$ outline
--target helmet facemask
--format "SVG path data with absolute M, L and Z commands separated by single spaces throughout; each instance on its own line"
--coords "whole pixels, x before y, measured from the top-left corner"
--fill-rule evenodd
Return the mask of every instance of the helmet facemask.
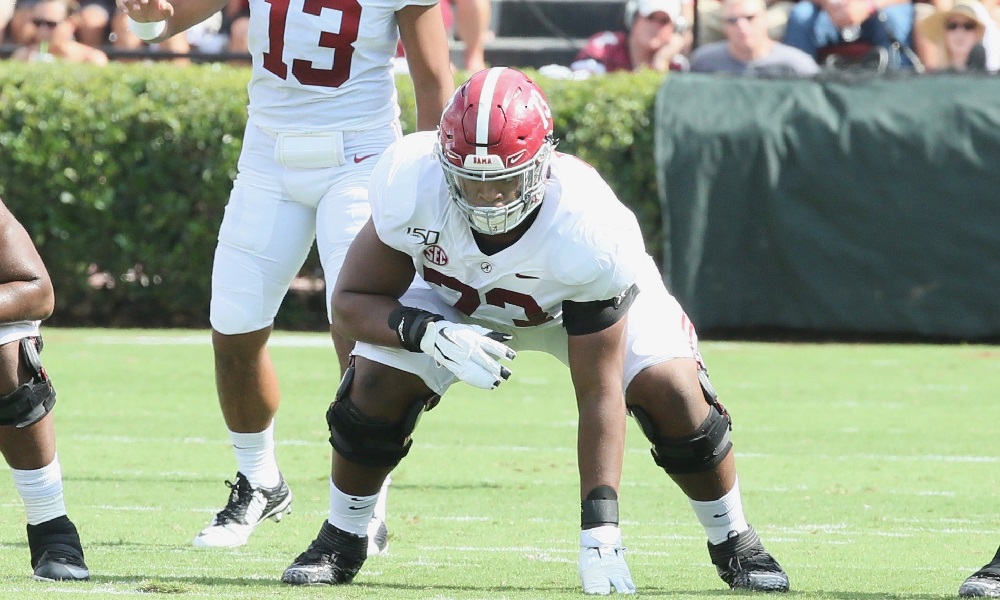
M 475 231 L 489 235 L 505 233 L 517 227 L 540 205 L 544 195 L 549 162 L 555 143 L 548 137 L 530 161 L 512 168 L 503 168 L 501 159 L 497 156 L 467 155 L 464 159 L 464 166 L 460 167 L 453 162 L 462 162 L 461 157 L 453 156 L 450 161 L 443 148 L 438 145 L 438 155 L 443 168 L 450 195 Z M 476 206 L 474 197 L 470 203 L 463 188 L 463 182 L 503 181 L 517 179 L 517 198 L 501 206 Z

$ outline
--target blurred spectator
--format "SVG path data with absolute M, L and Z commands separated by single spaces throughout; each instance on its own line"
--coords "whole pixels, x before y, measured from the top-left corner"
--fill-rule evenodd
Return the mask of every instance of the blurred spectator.
M 80 7 L 76 17 L 76 39 L 80 42 L 95 48 L 101 48 L 109 42 L 109 38 L 112 17 L 116 12 L 115 0 L 81 0 Z
M 39 0 L 31 6 L 32 36 L 28 42 L 18 47 L 11 56 L 13 60 L 50 62 L 56 60 L 79 63 L 88 63 L 106 65 L 109 57 L 102 51 L 74 40 L 75 25 L 71 18 L 78 8 L 74 0 Z
M 486 68 L 485 57 L 485 44 L 492 35 L 490 30 L 491 12 L 491 0 L 451 0 L 455 5 L 455 37 L 464 43 L 464 69 L 470 74 Z
M 597 74 L 627 70 L 633 71 L 648 68 L 664 73 L 670 70 L 687 70 L 688 62 L 684 52 L 689 40 L 683 33 L 688 29 L 682 15 L 680 0 L 631 0 L 625 4 L 625 23 L 627 31 L 605 31 L 596 34 L 589 39 L 570 67 L 573 72 Z
M 21 45 L 30 43 L 35 34 L 34 27 L 32 24 L 32 11 L 36 0 L 15 0 L 14 10 L 7 26 L 5 40 L 14 44 Z
M 723 0 L 698 0 L 698 43 L 701 45 L 726 39 L 723 17 Z M 767 3 L 766 18 L 768 37 L 779 42 L 783 38 L 789 13 L 796 3 L 792 0 L 769 0 Z
M 849 43 L 891 49 L 894 40 L 911 47 L 914 11 L 910 0 L 804 0 L 799 0 L 789 14 L 783 42 L 800 49 L 819 60 L 821 52 L 834 50 L 839 46 Z M 912 60 L 903 52 L 899 59 L 900 65 L 912 66 Z
M 0 0 L 0 44 L 5 43 L 7 27 L 14 13 L 15 4 L 15 0 Z
M 928 48 L 932 48 L 935 56 L 928 58 L 933 70 L 943 70 L 959 72 L 971 69 L 994 71 L 1000 70 L 1000 29 L 982 4 L 976 0 L 957 0 L 950 9 L 938 11 L 917 23 L 917 35 L 929 42 Z
M 772 40 L 768 34 L 767 6 L 764 0 L 724 0 L 721 15 L 726 37 L 725 41 L 712 42 L 698 47 L 691 56 L 691 70 L 701 72 L 723 72 L 737 74 L 773 76 L 803 76 L 816 74 L 820 70 L 814 59 L 800 50 Z
M 222 12 L 222 24 L 219 32 L 227 36 L 226 51 L 235 54 L 249 54 L 249 32 L 250 10 L 249 0 L 229 0 Z

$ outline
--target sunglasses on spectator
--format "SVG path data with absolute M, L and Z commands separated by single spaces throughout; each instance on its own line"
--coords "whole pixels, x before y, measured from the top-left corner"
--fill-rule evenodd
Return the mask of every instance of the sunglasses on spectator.
M 670 24 L 671 20 L 669 16 L 661 12 L 657 12 L 644 17 L 647 20 L 651 21 L 660 26 L 665 26 Z
M 731 25 L 735 25 L 741 20 L 745 20 L 749 22 L 753 21 L 757 17 L 759 13 L 747 15 L 738 15 L 728 16 L 724 18 L 725 23 Z
M 977 23 L 971 22 L 957 23 L 959 22 L 947 22 L 945 25 L 945 29 L 949 31 L 954 31 L 959 29 L 963 29 L 966 31 L 973 31 L 978 27 Z
M 33 25 L 37 28 L 46 27 L 54 29 L 62 22 L 57 21 L 53 21 L 44 19 L 33 19 L 32 21 Z

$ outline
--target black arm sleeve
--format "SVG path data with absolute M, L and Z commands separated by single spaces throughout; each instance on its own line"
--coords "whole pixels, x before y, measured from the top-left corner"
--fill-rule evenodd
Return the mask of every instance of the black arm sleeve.
M 563 302 L 563 323 L 569 335 L 584 335 L 599 332 L 615 324 L 625 315 L 635 299 L 639 291 L 638 286 L 634 284 L 619 296 L 605 300 L 582 302 L 576 302 L 567 300 Z

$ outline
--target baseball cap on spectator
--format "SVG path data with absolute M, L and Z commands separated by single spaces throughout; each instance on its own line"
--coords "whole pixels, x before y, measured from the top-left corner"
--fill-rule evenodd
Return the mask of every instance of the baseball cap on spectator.
M 681 12 L 681 4 L 680 0 L 629 0 L 625 7 L 625 23 L 630 28 L 638 16 L 647 17 L 658 12 L 662 12 L 666 14 L 674 24 L 680 22 Z

